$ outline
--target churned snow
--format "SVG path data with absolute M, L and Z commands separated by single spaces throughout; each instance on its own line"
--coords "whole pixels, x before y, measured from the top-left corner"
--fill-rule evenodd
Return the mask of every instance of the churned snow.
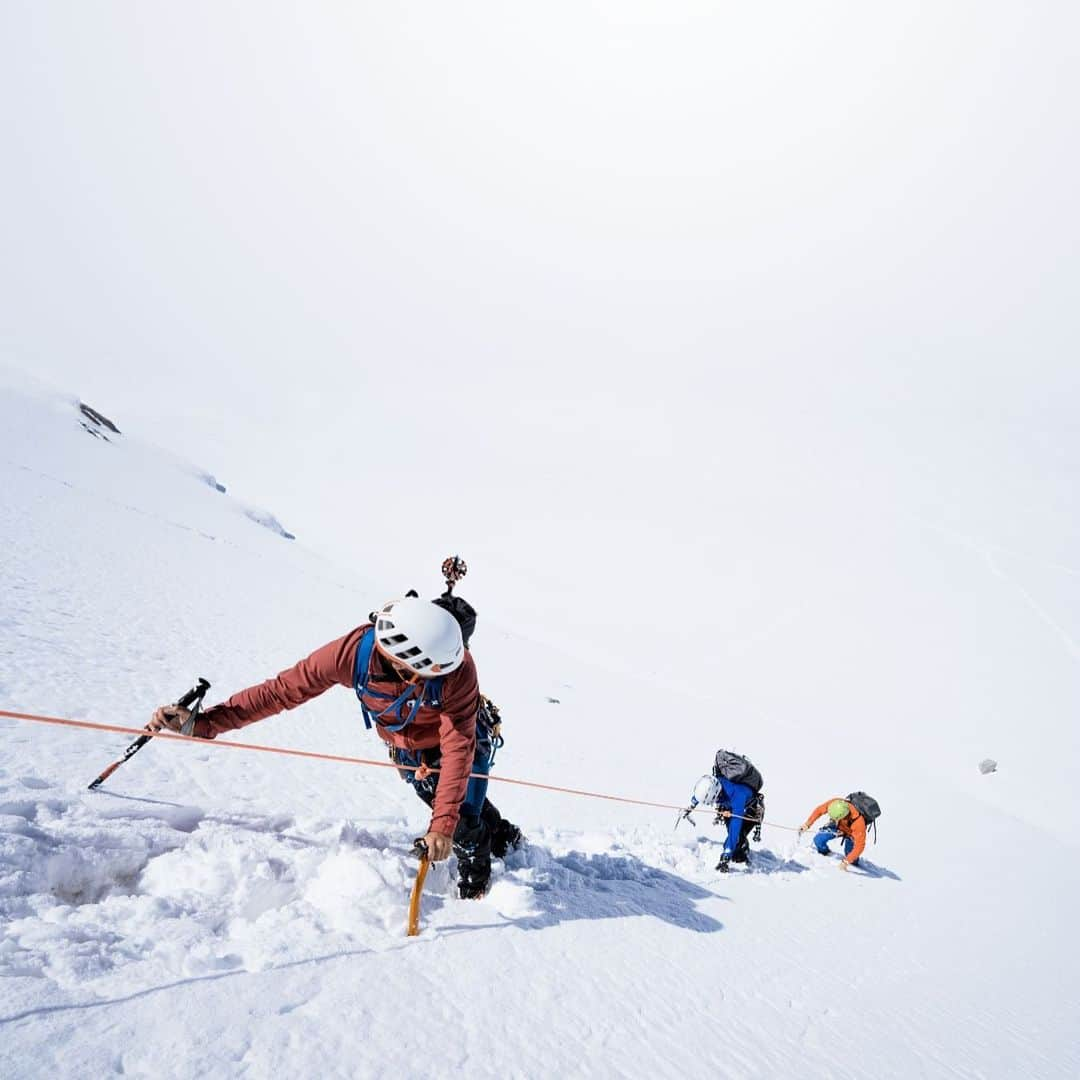
M 544 1076 L 1072 1077 L 1080 1073 L 1076 851 L 1061 837 L 1073 827 L 1031 805 L 1043 784 L 1052 807 L 1076 806 L 1052 732 L 1037 749 L 1044 776 L 999 751 L 1000 771 L 983 777 L 931 698 L 909 729 L 830 730 L 825 706 L 808 700 L 806 716 L 734 717 L 709 700 L 610 673 L 483 620 L 473 642 L 483 687 L 502 707 L 507 738 L 495 774 L 679 804 L 723 743 L 749 754 L 765 775 L 769 821 L 793 827 L 822 799 L 862 786 L 883 804 L 880 835 L 861 868 L 845 874 L 786 829 L 767 826 L 750 870 L 716 874 L 719 833 L 704 814 L 674 830 L 674 812 L 493 783 L 490 797 L 528 833 L 528 845 L 497 864 L 492 890 L 482 903 L 457 900 L 451 861 L 430 871 L 418 940 L 404 936 L 413 838 L 424 831 L 427 813 L 393 771 L 167 742 L 151 743 L 93 793 L 85 785 L 126 747 L 126 737 L 0 718 L 0 1019 L 5 1077 Z M 373 605 L 415 583 L 369 582 L 254 523 L 244 507 L 200 480 L 198 471 L 126 436 L 91 440 L 74 406 L 9 378 L 0 391 L 0 708 L 133 726 L 205 675 L 213 701 L 269 675 L 361 622 Z M 382 755 L 346 689 L 243 731 L 246 742 L 371 757 Z

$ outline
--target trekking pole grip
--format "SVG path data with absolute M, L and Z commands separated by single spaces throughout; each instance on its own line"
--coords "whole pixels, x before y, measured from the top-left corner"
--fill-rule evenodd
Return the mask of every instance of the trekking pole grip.
M 191 706 L 190 714 L 185 722 L 181 725 L 180 734 L 191 737 L 194 733 L 195 724 L 200 711 L 203 699 L 211 684 L 204 678 L 200 677 L 195 687 L 184 695 L 176 704 L 186 707 Z
M 197 700 L 200 702 L 211 685 L 205 678 L 199 677 L 195 686 L 185 693 L 176 703 L 176 705 L 185 708 L 189 707 Z

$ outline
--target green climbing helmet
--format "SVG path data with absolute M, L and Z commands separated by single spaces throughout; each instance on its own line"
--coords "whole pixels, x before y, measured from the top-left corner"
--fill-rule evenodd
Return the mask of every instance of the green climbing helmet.
M 832 801 L 829 805 L 827 811 L 828 815 L 834 822 L 838 822 L 848 816 L 850 809 L 849 804 L 843 800 L 838 799 Z

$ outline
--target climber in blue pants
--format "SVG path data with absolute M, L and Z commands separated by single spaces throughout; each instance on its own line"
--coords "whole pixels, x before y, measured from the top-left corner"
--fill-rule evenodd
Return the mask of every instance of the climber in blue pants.
M 760 792 L 762 782 L 760 774 L 743 756 L 722 750 L 717 752 L 717 760 L 712 776 L 703 776 L 696 785 L 691 800 L 691 808 L 701 804 L 715 808 L 717 825 L 722 820 L 726 821 L 727 833 L 722 853 L 716 868 L 721 872 L 728 872 L 730 863 L 749 863 L 749 837 L 764 815 L 764 802 Z
M 854 801 L 837 798 L 825 801 L 813 810 L 799 830 L 800 835 L 812 827 L 814 823 L 824 815 L 828 815 L 829 821 L 814 837 L 815 850 L 822 856 L 829 856 L 828 844 L 835 839 L 843 838 L 845 856 L 840 865 L 845 869 L 852 865 L 858 865 L 866 844 L 866 822 Z M 855 793 L 866 798 L 865 793 Z

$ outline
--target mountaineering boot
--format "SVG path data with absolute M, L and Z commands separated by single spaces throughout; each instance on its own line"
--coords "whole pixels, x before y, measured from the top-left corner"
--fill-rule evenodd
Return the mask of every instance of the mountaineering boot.
M 501 819 L 493 832 L 491 839 L 491 854 L 499 858 L 504 858 L 512 850 L 516 850 L 524 840 L 521 830 L 506 819 Z
M 731 860 L 731 857 L 726 853 L 721 856 L 716 868 L 716 869 L 722 873 L 728 873 Z
M 495 806 L 489 800 L 485 798 L 481 811 L 480 817 L 487 829 L 491 838 L 491 853 L 497 857 L 504 858 L 511 850 L 515 850 L 523 843 L 524 839 L 520 829 L 503 817 Z
M 491 871 L 491 834 L 481 817 L 466 817 L 462 816 L 454 835 L 453 849 L 458 861 L 459 895 L 461 899 L 478 899 L 483 897 L 489 887 Z
M 744 837 L 736 848 L 731 858 L 731 861 L 738 864 L 749 864 L 749 846 L 747 841 Z
M 460 875 L 458 889 L 460 899 L 483 899 L 487 892 L 490 885 L 490 878 L 483 881 L 467 879 L 465 875 Z M 459 875 L 460 873 L 460 863 L 459 865 Z

